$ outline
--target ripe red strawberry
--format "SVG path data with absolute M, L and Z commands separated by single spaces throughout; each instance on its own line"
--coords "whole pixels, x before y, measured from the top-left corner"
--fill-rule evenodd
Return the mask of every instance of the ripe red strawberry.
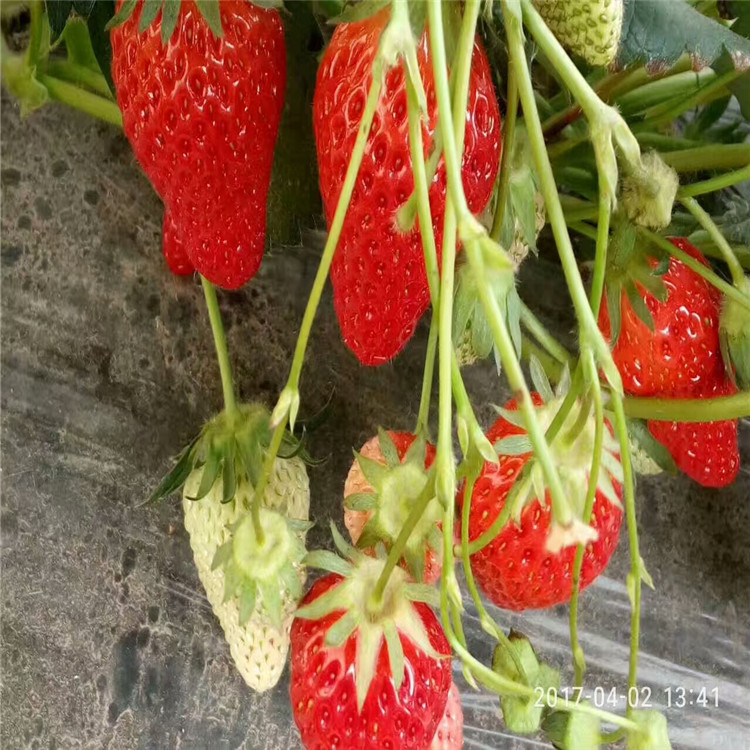
M 736 392 L 728 377 L 721 353 L 719 327 L 721 296 L 716 288 L 676 258 L 670 258 L 668 271 L 660 278 L 667 293 L 663 302 L 638 283 L 636 287 L 654 321 L 653 330 L 640 318 L 627 294 L 620 296 L 620 330 L 613 351 L 613 358 L 622 376 L 626 393 L 646 397 L 681 398 L 715 397 Z M 679 468 L 696 481 L 706 486 L 719 487 L 733 482 L 739 470 L 738 424 L 736 420 L 701 424 L 687 423 L 649 422 L 652 433 L 670 452 Z M 682 237 L 670 240 L 674 245 L 708 266 L 701 252 Z M 606 338 L 611 338 L 611 325 L 608 305 L 603 303 L 599 318 L 599 326 Z M 649 267 L 656 268 L 658 261 L 650 258 Z
M 548 552 L 547 545 L 552 519 L 551 499 L 547 490 L 542 505 L 537 498 L 524 506 L 519 518 L 510 520 L 494 540 L 471 557 L 472 568 L 477 581 L 490 600 L 500 607 L 517 611 L 548 607 L 570 601 L 575 547 L 568 546 L 555 553 Z M 620 478 L 612 469 L 619 468 L 616 443 L 609 432 L 605 430 L 605 447 L 591 524 L 599 537 L 586 545 L 581 572 L 581 589 L 585 588 L 603 571 L 617 546 L 623 511 L 614 502 L 621 497 Z M 531 457 L 531 452 L 518 455 L 500 455 L 499 465 L 487 462 L 474 486 L 469 523 L 469 541 L 475 540 L 492 525 L 502 510 L 522 470 Z M 561 440 L 581 411 L 575 406 L 550 448 L 561 473 L 562 481 L 568 483 L 570 501 L 582 503 L 588 483 L 594 427 L 592 418 L 567 447 Z M 505 438 L 524 434 L 524 430 L 501 416 L 486 435 L 493 444 Z M 543 424 L 549 424 L 562 402 L 558 397 L 539 409 Z M 514 399 L 506 405 L 505 412 L 517 411 Z M 464 489 L 458 493 L 458 502 L 463 507 Z M 541 396 L 534 394 L 535 403 L 542 404 Z
M 456 685 L 452 682 L 449 692 L 443 717 L 434 736 L 429 750 L 461 750 L 463 746 L 463 716 L 460 693 Z
M 216 37 L 194 2 L 181 2 L 174 33 L 165 45 L 161 40 L 162 11 L 147 29 L 139 32 L 139 20 L 146 6 L 139 2 L 131 16 L 110 32 L 113 51 L 112 73 L 126 133 L 137 158 L 172 215 L 192 265 L 211 282 L 229 289 L 239 288 L 257 272 L 265 246 L 266 204 L 275 144 L 284 101 L 286 62 L 284 35 L 279 13 L 241 0 L 222 0 L 220 10 L 223 37 Z
M 163 251 L 164 257 L 170 269 L 175 275 L 184 276 L 193 274 L 195 270 L 186 252 L 185 247 L 179 235 L 175 224 L 170 212 L 165 209 L 163 221 Z
M 411 433 L 388 431 L 383 439 L 392 446 L 390 463 L 382 450 L 381 433 L 366 442 L 353 462 L 346 479 L 344 490 L 344 521 L 353 543 L 357 544 L 363 533 L 387 544 L 395 542 L 416 498 L 426 482 L 426 472 L 433 464 L 435 457 L 435 447 L 429 443 L 418 446 L 425 454 L 410 461 L 409 450 L 415 443 L 417 437 Z M 414 563 L 423 575 L 426 583 L 431 584 L 439 580 L 442 568 L 442 539 L 436 518 L 442 513 L 436 500 L 430 504 L 407 547 L 407 564 Z M 372 461 L 388 470 L 374 488 L 365 474 L 371 474 Z M 361 502 L 368 499 L 372 501 L 367 510 L 360 507 Z
M 387 605 L 376 615 L 366 611 L 366 601 L 385 562 L 359 553 L 360 557 L 350 578 L 331 573 L 318 580 L 302 602 L 291 630 L 291 700 L 295 721 L 307 750 L 323 750 L 329 748 L 356 748 L 360 750 L 428 750 L 444 713 L 451 681 L 450 647 L 434 612 L 425 604 L 409 600 L 406 573 L 397 567 L 393 572 L 385 592 Z M 386 640 L 388 629 L 394 636 Z M 393 655 L 394 645 L 401 655 Z M 393 664 L 400 672 L 393 674 Z
M 404 66 L 400 63 L 388 72 L 331 270 L 335 307 L 344 340 L 364 365 L 379 365 L 392 359 L 412 336 L 416 325 L 430 303 L 419 226 L 407 233 L 400 232 L 396 223 L 397 212 L 411 194 L 414 186 L 410 155 Z M 338 25 L 319 68 L 314 103 L 314 124 L 322 195 L 328 223 L 332 220 L 364 109 L 371 78 L 371 66 L 376 53 L 379 37 L 390 16 L 386 10 L 361 22 Z M 498 170 L 500 153 L 500 113 L 485 52 L 478 38 L 474 48 L 462 172 L 464 188 L 471 212 L 480 213 L 488 203 Z M 431 152 L 437 120 L 437 106 L 426 32 L 418 46 L 418 60 L 428 102 L 428 118 L 423 130 L 426 157 Z M 435 234 L 440 247 L 446 194 L 445 166 L 442 158 L 429 192 Z

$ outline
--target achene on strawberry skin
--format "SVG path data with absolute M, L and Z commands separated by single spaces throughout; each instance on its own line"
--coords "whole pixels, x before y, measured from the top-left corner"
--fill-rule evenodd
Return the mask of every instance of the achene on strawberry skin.
M 734 394 L 738 391 L 727 373 L 722 356 L 720 340 L 721 293 L 716 288 L 677 258 L 671 257 L 664 275 L 641 279 L 650 285 L 661 283 L 661 289 L 655 288 L 661 299 L 637 281 L 631 294 L 639 295 L 647 310 L 638 312 L 628 294 L 619 294 L 619 323 L 614 325 L 616 338 L 612 353 L 623 380 L 625 392 L 636 396 L 671 398 L 709 398 Z M 678 467 L 696 482 L 709 487 L 722 487 L 732 483 L 737 477 L 740 468 L 737 419 L 703 423 L 649 421 L 649 428 L 654 437 L 668 449 Z M 616 289 L 600 309 L 599 326 L 606 338 L 613 339 L 610 305 L 618 298 Z M 702 253 L 684 238 L 671 238 L 671 243 L 708 267 L 708 263 Z M 654 257 L 646 260 L 652 270 L 660 264 Z M 644 315 L 652 319 L 652 327 L 643 319 Z
M 145 30 L 140 28 L 141 19 L 155 8 L 153 3 L 138 3 L 127 20 L 111 29 L 112 71 L 126 135 L 137 158 L 170 213 L 191 264 L 213 284 L 235 290 L 254 276 L 260 265 L 265 245 L 267 201 L 275 145 L 283 108 L 286 79 L 286 57 L 284 33 L 278 10 L 262 8 L 244 0 L 223 0 L 219 6 L 223 37 L 216 36 L 194 2 L 181 2 L 174 32 L 164 41 L 164 11 L 159 10 Z

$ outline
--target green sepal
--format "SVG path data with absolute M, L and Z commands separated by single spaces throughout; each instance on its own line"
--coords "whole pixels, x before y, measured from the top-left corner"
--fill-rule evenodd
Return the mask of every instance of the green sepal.
M 625 283 L 624 288 L 630 303 L 637 317 L 647 326 L 650 331 L 654 331 L 655 325 L 653 317 L 644 300 L 634 283 L 629 281 Z
M 342 607 L 336 605 L 340 598 L 339 592 L 336 588 L 332 588 L 311 602 L 300 607 L 296 610 L 295 617 L 303 619 L 317 620 Z
M 222 481 L 222 505 L 231 502 L 235 495 L 237 486 L 235 468 L 235 446 L 236 444 L 234 440 L 228 442 L 226 453 L 223 458 Z
M 658 711 L 648 710 L 650 711 L 636 710 L 631 713 L 629 718 L 638 725 L 638 729 L 627 731 L 626 746 L 627 750 L 671 750 L 671 744 L 669 740 L 666 717 Z
M 406 598 L 413 602 L 420 602 L 432 607 L 440 607 L 440 592 L 434 586 L 422 583 L 410 583 L 405 587 L 404 592 Z
M 334 25 L 354 23 L 363 21 L 375 15 L 391 4 L 391 0 L 362 0 L 362 2 L 352 3 L 348 4 L 339 15 L 328 20 L 329 24 Z
M 655 438 L 651 433 L 646 422 L 642 420 L 634 419 L 628 419 L 628 431 L 631 437 L 636 443 L 638 447 L 642 450 L 656 463 L 659 468 L 673 476 L 678 475 L 678 468 L 672 456 L 666 447 Z
M 335 524 L 331 520 L 330 527 L 334 543 L 340 554 L 354 563 L 361 561 L 365 554 L 359 550 L 348 542 L 339 531 Z
M 162 44 L 166 46 L 172 37 L 176 28 L 181 8 L 181 0 L 164 0 L 161 25 L 161 36 Z
M 190 498 L 192 500 L 201 500 L 211 491 L 222 467 L 222 458 L 218 450 L 213 449 L 209 452 L 203 471 L 200 484 L 195 496 Z
M 421 544 L 415 545 L 409 545 L 408 542 L 404 552 L 404 559 L 407 568 L 417 582 L 424 582 L 425 572 L 425 551 Z
M 377 461 L 366 457 L 355 451 L 355 457 L 364 476 L 373 487 L 379 487 L 388 475 L 388 467 Z
M 378 429 L 378 435 L 379 447 L 389 467 L 397 466 L 400 462 L 398 451 L 389 433 L 380 426 Z
M 344 501 L 345 508 L 350 510 L 366 512 L 372 510 L 376 507 L 376 496 L 372 493 L 354 493 L 354 494 L 347 496 Z
M 194 467 L 194 449 L 201 435 L 198 435 L 180 454 L 174 467 L 162 480 L 150 497 L 147 502 L 154 502 L 169 495 L 178 489 L 184 484 Z
M 542 729 L 554 747 L 558 750 L 597 750 L 600 745 L 600 722 L 598 718 L 590 714 L 577 711 L 551 711 L 544 719 L 542 723 Z
M 338 648 L 342 647 L 355 631 L 357 627 L 357 619 L 351 612 L 347 612 L 330 627 L 326 633 L 325 642 L 327 646 L 334 648 Z
M 163 0 L 144 0 L 138 27 L 139 33 L 143 33 L 152 25 L 163 5 Z
M 750 390 L 750 313 L 745 306 L 733 299 L 725 297 L 721 313 L 719 330 L 720 336 L 720 347 L 726 370 L 733 382 L 743 390 Z M 750 277 L 746 277 L 743 284 L 739 285 L 739 290 L 750 298 Z
M 536 355 L 532 355 L 529 361 L 529 369 L 533 385 L 542 398 L 545 403 L 554 399 L 555 395 L 548 376 Z
M 232 540 L 230 539 L 219 547 L 216 551 L 212 560 L 211 569 L 215 570 L 226 565 L 232 556 L 233 548 Z
M 499 440 L 493 445 L 498 455 L 513 456 L 525 455 L 532 452 L 533 448 L 530 439 L 527 435 L 512 435 Z
M 330 551 L 326 550 L 313 550 L 305 555 L 303 561 L 306 566 L 323 570 L 345 576 L 350 573 L 352 567 L 350 562 Z
M 390 665 L 396 693 L 400 691 L 401 686 L 403 682 L 405 667 L 405 662 L 403 648 L 400 637 L 393 621 L 386 621 L 383 628 L 385 639 L 387 645 Z
M 618 285 L 608 285 L 606 290 L 607 304 L 610 322 L 610 348 L 614 349 L 619 339 L 621 331 L 621 323 L 622 319 L 621 310 L 621 300 L 622 288 Z
M 257 584 L 262 604 L 272 623 L 277 630 L 281 630 L 282 624 L 281 599 L 278 581 L 259 581 Z
M 492 670 L 509 679 L 522 682 L 533 688 L 540 688 L 545 692 L 550 689 L 559 690 L 560 681 L 558 672 L 544 663 L 540 663 L 531 643 L 528 639 L 517 633 L 511 632 L 509 646 L 501 644 L 496 647 L 493 657 Z M 501 696 L 500 700 L 504 721 L 511 731 L 521 734 L 530 734 L 539 731 L 544 708 L 539 705 L 537 692 L 528 697 L 516 696 Z
M 223 32 L 219 4 L 218 0 L 196 0 L 196 6 L 203 17 L 206 21 L 213 34 L 218 38 L 223 37 Z
M 105 26 L 105 30 L 108 31 L 123 24 L 132 16 L 137 4 L 137 0 L 124 0 L 120 8 Z
M 239 612 L 239 622 L 241 626 L 244 626 L 250 618 L 255 610 L 257 597 L 257 585 L 253 582 L 248 582 L 243 586 L 239 601 L 240 601 Z

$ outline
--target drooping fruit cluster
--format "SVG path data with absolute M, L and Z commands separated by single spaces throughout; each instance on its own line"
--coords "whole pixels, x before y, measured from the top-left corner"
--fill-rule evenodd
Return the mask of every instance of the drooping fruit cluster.
M 175 248 L 181 243 L 188 262 L 211 282 L 227 289 L 237 289 L 254 276 L 259 267 L 265 246 L 266 204 L 276 139 L 283 107 L 286 77 L 286 58 L 284 34 L 279 13 L 242 0 L 223 0 L 220 5 L 221 38 L 217 35 L 194 2 L 181 2 L 172 32 L 163 22 L 168 7 L 153 14 L 159 4 L 139 2 L 125 21 L 111 30 L 113 55 L 112 70 L 125 132 L 138 160 L 164 202 L 175 234 L 165 253 L 168 261 L 177 257 Z M 184 260 L 170 266 L 177 270 L 189 267 Z
M 404 232 L 397 224 L 397 214 L 415 189 L 409 143 L 405 69 L 401 62 L 387 73 L 331 270 L 335 307 L 344 340 L 363 365 L 379 365 L 392 359 L 404 347 L 430 302 L 419 226 Z M 361 22 L 338 25 L 320 64 L 314 100 L 314 124 L 322 197 L 329 226 L 332 221 L 362 117 L 372 77 L 371 69 L 381 34 L 390 16 L 385 10 Z M 489 64 L 481 43 L 477 38 L 473 53 L 462 170 L 463 185 L 470 211 L 478 214 L 486 207 L 492 192 L 500 160 L 500 115 Z M 417 54 L 419 69 L 426 93 L 428 111 L 423 126 L 425 158 L 435 145 L 437 106 L 426 31 L 420 40 Z M 441 238 L 446 196 L 445 166 L 442 156 L 428 192 L 435 236 Z

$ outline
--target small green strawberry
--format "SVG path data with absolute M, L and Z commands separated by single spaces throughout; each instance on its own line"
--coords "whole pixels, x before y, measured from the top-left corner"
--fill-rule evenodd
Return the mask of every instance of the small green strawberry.
M 252 510 L 254 491 L 269 440 L 268 413 L 259 405 L 244 405 L 232 416 L 222 413 L 206 425 L 198 438 L 186 448 L 174 469 L 161 484 L 154 496 L 161 497 L 183 486 L 184 518 L 200 579 L 210 603 L 221 625 L 237 668 L 249 686 L 260 693 L 276 685 L 283 669 L 289 646 L 289 634 L 297 603 L 302 596 L 306 573 L 302 562 L 309 509 L 309 484 L 304 463 L 300 457 L 277 458 L 264 491 L 257 522 L 263 537 L 258 536 Z M 287 438 L 285 449 L 293 447 L 293 440 Z
M 624 0 L 533 0 L 534 5 L 549 27 L 561 43 L 572 52 L 584 58 L 591 66 L 607 66 L 614 62 L 618 52 L 622 30 L 624 10 Z

